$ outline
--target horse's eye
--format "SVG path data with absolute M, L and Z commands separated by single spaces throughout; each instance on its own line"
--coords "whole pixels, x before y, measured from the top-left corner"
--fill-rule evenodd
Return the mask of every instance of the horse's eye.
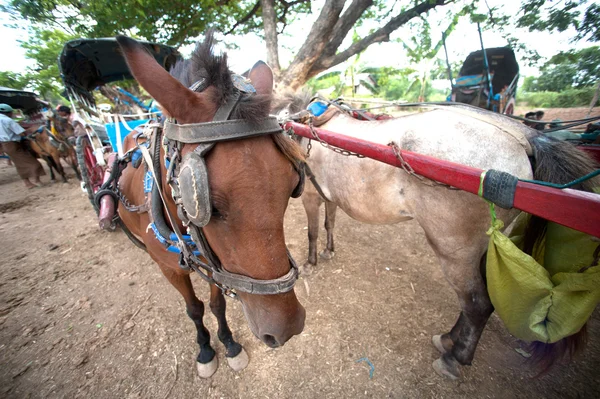
M 224 215 L 220 212 L 218 208 L 213 205 L 212 205 L 211 209 L 212 207 L 211 217 L 213 218 L 224 219 Z

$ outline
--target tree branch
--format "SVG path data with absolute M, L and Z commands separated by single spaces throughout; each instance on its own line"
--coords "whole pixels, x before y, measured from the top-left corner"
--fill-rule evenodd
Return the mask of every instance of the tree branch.
M 373 0 L 354 0 L 352 3 L 339 19 L 333 29 L 333 36 L 331 40 L 327 45 L 324 52 L 325 56 L 333 56 L 349 32 L 367 8 L 373 4 Z
M 363 51 L 372 44 L 382 42 L 389 41 L 389 35 L 394 31 L 412 19 L 438 6 L 446 5 L 446 0 L 428 1 L 426 0 L 412 8 L 401 13 L 388 22 L 386 25 L 352 45 L 345 50 L 333 56 L 326 56 L 314 65 L 309 74 L 308 78 L 314 76 L 320 72 L 339 64 L 351 57 Z
M 278 53 L 277 26 L 277 18 L 274 6 L 274 0 L 260 0 L 262 9 L 262 14 L 266 45 L 267 49 L 267 62 L 273 69 L 275 76 L 279 76 L 280 72 L 280 67 Z
M 242 25 L 247 22 L 253 17 L 255 16 L 260 7 L 260 0 L 257 1 L 257 2 L 248 14 L 234 24 L 234 25 L 228 32 L 224 33 L 225 36 L 233 33 L 235 29 L 241 25 Z
M 337 22 L 344 5 L 345 0 L 327 0 L 324 5 L 319 16 L 313 25 L 308 35 L 306 40 L 302 46 L 286 72 L 283 84 L 286 86 L 294 79 L 298 77 L 305 77 L 311 67 L 321 55 L 332 34 L 333 28 Z

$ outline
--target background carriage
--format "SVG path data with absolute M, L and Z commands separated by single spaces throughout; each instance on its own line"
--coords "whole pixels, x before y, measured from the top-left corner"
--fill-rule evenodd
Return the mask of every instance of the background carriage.
M 452 86 L 451 101 L 469 104 L 504 114 L 510 115 L 514 114 L 516 92 L 519 75 L 519 67 L 512 49 L 507 47 L 483 49 L 470 53 L 463 63 L 458 76 Z
M 137 97 L 122 88 L 108 86 L 114 82 L 131 80 L 132 76 L 115 39 L 105 38 L 101 39 L 79 39 L 70 41 L 65 44 L 58 62 L 62 79 L 65 85 L 66 93 L 74 111 L 86 122 L 85 134 L 77 137 L 76 150 L 82 176 L 89 199 L 94 204 L 94 195 L 100 188 L 106 166 L 107 155 L 113 151 L 123 155 L 122 142 L 126 135 L 135 128 L 159 116 L 160 112 L 150 104 L 146 104 Z M 146 42 L 141 42 L 144 46 L 167 71 L 175 62 L 179 56 L 178 51 L 169 46 Z M 112 102 L 113 106 L 98 105 L 96 98 L 101 93 Z
M 14 109 L 22 111 L 25 123 L 45 121 L 41 113 L 42 109 L 48 106 L 47 103 L 39 99 L 36 93 L 24 90 L 19 90 L 6 87 L 0 87 L 0 103 L 8 104 Z
M 458 102 L 472 105 L 511 116 L 515 111 L 517 85 L 519 77 L 519 66 L 513 50 L 509 47 L 484 48 L 480 24 L 476 24 L 482 49 L 470 53 L 465 60 L 456 79 L 453 79 L 445 42 L 445 33 L 442 38 L 448 67 L 448 73 L 452 88 L 452 92 L 448 97 L 448 101 Z

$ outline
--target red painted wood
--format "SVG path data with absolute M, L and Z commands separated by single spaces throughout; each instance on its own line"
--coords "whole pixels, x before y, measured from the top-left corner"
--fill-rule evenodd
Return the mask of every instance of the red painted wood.
M 524 182 L 518 182 L 513 207 L 552 221 L 595 236 L 600 238 L 600 195 L 567 189 L 562 190 Z M 402 150 L 402 157 L 413 169 L 419 175 L 453 186 L 462 190 L 477 194 L 479 187 L 482 170 L 438 159 L 428 156 Z M 314 128 L 317 133 L 322 140 L 334 146 L 363 155 L 396 167 L 403 167 L 395 155 L 391 147 L 347 136 L 318 128 Z M 305 125 L 293 122 L 286 122 L 284 128 L 293 130 L 297 135 L 314 139 L 309 127 Z
M 115 202 L 113 197 L 109 195 L 104 195 L 100 200 L 100 204 L 98 216 L 99 220 L 99 226 L 101 229 L 110 230 L 112 224 L 112 220 L 115 214 Z M 102 183 L 107 182 L 110 177 L 111 173 L 111 168 L 109 167 L 105 169 Z M 108 165 L 112 166 L 117 155 L 116 153 L 111 153 L 107 159 Z

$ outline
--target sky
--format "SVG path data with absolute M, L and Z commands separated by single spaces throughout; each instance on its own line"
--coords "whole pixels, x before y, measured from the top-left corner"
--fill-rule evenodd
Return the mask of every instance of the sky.
M 4 25 L 10 22 L 8 15 L 0 12 L 0 37 L 2 37 L 2 51 L 6 56 L 0 57 L 0 71 L 22 72 L 33 63 L 25 58 L 24 50 L 19 46 L 19 41 L 27 38 L 25 26 L 18 29 L 9 28 Z M 575 34 L 574 30 L 561 33 L 531 32 L 523 29 L 515 31 L 518 38 L 529 48 L 535 48 L 542 57 L 548 58 L 560 51 L 564 51 L 574 48 L 578 49 L 593 45 L 593 43 L 581 42 L 574 45 L 569 41 Z M 469 53 L 481 48 L 476 25 L 469 22 L 468 18 L 463 18 L 447 40 L 448 54 L 451 62 L 462 62 Z M 228 49 L 228 53 L 232 70 L 242 73 L 260 59 L 266 60 L 266 49 L 261 39 L 253 35 L 247 35 L 233 39 L 240 49 Z M 284 66 L 291 61 L 294 50 L 297 50 L 302 41 L 297 38 L 305 39 L 307 32 L 307 28 L 318 15 L 323 0 L 314 0 L 312 4 L 314 13 L 288 26 L 288 34 L 279 38 L 281 64 Z M 400 68 L 409 66 L 400 43 L 392 42 L 371 45 L 361 57 L 361 61 L 375 67 L 386 66 Z M 441 37 L 441 32 L 445 27 L 443 23 L 436 23 L 442 21 L 447 7 L 442 7 L 439 12 L 435 11 L 430 14 L 429 21 L 432 27 L 432 38 Z M 483 31 L 483 42 L 486 47 L 498 47 L 507 45 L 506 41 L 498 31 Z M 519 0 L 486 0 L 490 7 L 501 5 L 509 15 L 516 15 L 520 4 Z M 391 35 L 392 40 L 411 37 L 410 27 L 402 27 Z M 521 76 L 536 76 L 539 72 L 537 67 L 529 67 L 521 63 Z M 190 54 L 194 46 L 188 46 L 180 49 L 184 55 Z M 0 0 L 0 4 L 5 4 L 8 0 Z M 443 49 L 437 56 L 443 57 Z

